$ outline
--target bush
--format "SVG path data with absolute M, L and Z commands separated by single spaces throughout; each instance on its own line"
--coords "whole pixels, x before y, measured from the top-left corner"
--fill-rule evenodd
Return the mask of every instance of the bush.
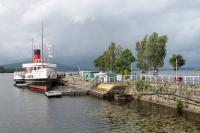
M 182 109 L 183 107 L 183 101 L 179 99 L 176 101 L 176 105 L 177 109 Z
M 126 84 L 129 88 L 131 85 L 131 81 L 127 81 Z
M 149 86 L 144 82 L 146 81 L 139 80 L 137 81 L 136 82 L 136 87 L 137 91 L 142 91 L 148 89 Z

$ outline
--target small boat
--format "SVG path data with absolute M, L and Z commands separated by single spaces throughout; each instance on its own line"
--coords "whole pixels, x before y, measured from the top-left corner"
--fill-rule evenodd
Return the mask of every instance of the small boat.
M 15 72 L 14 73 L 14 78 L 15 84 L 24 84 L 25 82 L 25 71 L 17 71 Z
M 58 91 L 49 91 L 45 92 L 46 96 L 49 97 L 61 97 L 62 96 L 62 92 Z
M 25 88 L 29 87 L 28 84 L 24 83 L 17 83 L 13 85 L 16 87 L 21 88 Z

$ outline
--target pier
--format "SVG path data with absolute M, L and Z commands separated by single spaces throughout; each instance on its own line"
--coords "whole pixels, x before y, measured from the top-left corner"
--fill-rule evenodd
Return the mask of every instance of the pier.
M 68 91 L 63 91 L 61 92 L 63 96 L 81 96 L 88 95 L 89 94 L 89 90 L 72 90 Z

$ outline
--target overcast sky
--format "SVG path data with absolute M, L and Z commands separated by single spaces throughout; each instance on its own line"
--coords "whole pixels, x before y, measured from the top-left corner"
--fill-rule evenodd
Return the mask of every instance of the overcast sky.
M 44 21 L 45 31 L 45 41 L 53 45 L 53 54 L 57 60 L 66 64 L 78 63 L 85 60 L 90 60 L 103 52 L 112 41 L 113 41 L 125 48 L 130 48 L 135 55 L 135 42 L 143 38 L 146 34 L 150 34 L 155 31 L 162 35 L 166 34 L 169 38 L 167 45 L 167 55 L 166 62 L 168 62 L 168 57 L 173 53 L 182 53 L 187 60 L 187 66 L 200 66 L 200 0 L 119 0 L 0 0 L 0 64 L 10 63 L 25 60 L 31 58 L 31 39 L 35 38 L 35 44 L 41 45 L 41 21 Z

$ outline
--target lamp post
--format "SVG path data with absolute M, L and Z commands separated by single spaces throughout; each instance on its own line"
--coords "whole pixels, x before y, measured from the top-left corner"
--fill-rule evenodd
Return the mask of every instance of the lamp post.
M 178 76 L 178 62 L 176 57 L 176 82 L 177 84 Z
M 131 61 L 131 81 L 133 76 L 132 70 L 133 72 L 133 66 L 132 68 L 133 64 Z
M 80 76 L 80 66 L 78 64 L 78 72 Z

